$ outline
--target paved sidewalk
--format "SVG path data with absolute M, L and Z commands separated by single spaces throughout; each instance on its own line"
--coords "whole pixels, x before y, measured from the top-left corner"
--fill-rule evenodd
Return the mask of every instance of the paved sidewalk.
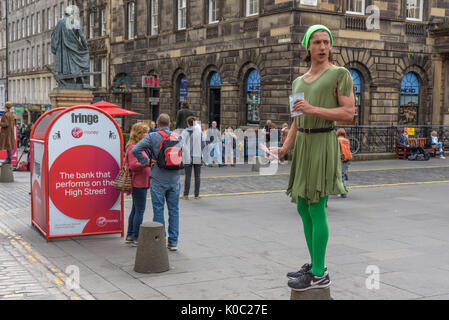
M 67 267 L 76 266 L 80 271 L 81 288 L 77 292 L 65 290 L 45 275 L 26 278 L 36 284 L 36 295 L 48 290 L 48 299 L 192 299 L 289 299 L 290 295 L 285 274 L 307 262 L 308 255 L 300 219 L 295 207 L 282 191 L 288 180 L 288 166 L 282 166 L 276 176 L 260 177 L 247 166 L 239 166 L 232 168 L 203 168 L 202 193 L 207 195 L 198 200 L 180 200 L 180 234 L 179 251 L 169 253 L 171 271 L 159 274 L 140 274 L 133 271 L 136 249 L 126 244 L 119 235 L 110 235 L 56 239 L 48 243 L 30 224 L 30 208 L 24 192 L 28 195 L 29 174 L 15 172 L 16 182 L 7 186 L 0 184 L 0 229 L 13 233 L 26 243 L 43 268 L 58 270 L 51 274 L 62 281 Z M 329 200 L 328 217 L 330 232 L 326 264 L 332 277 L 331 295 L 335 299 L 449 299 L 449 254 L 447 250 L 449 221 L 447 195 L 449 191 L 449 161 L 432 160 L 427 162 L 415 162 L 394 160 L 355 162 L 350 167 L 350 183 L 352 187 L 346 200 L 332 195 Z M 0 245 L 7 249 L 0 256 L 0 289 L 2 284 L 2 264 L 14 259 L 16 270 L 28 268 L 26 245 L 21 252 L 11 246 L 11 234 L 0 234 Z M 380 289 L 368 289 L 367 284 L 373 275 L 366 271 L 379 270 Z M 148 200 L 144 221 L 152 221 L 151 201 Z M 125 231 L 131 204 L 129 196 L 125 202 Z M 0 297 L 24 299 L 27 295 L 12 297 L 11 290 Z M 10 272 L 7 276 L 12 284 L 19 282 Z M 17 194 L 13 204 L 4 204 Z

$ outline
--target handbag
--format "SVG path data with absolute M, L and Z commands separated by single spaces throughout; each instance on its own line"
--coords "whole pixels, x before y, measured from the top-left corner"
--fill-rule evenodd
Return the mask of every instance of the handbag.
M 132 177 L 131 172 L 130 170 L 126 168 L 127 160 L 127 155 L 126 153 L 124 165 L 121 169 L 119 173 L 113 182 L 113 185 L 115 189 L 125 193 L 131 193 L 132 191 Z

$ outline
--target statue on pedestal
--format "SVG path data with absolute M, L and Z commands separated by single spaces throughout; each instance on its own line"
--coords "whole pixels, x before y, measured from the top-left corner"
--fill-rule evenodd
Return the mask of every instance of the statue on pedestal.
M 54 71 L 47 65 L 46 67 L 54 76 L 58 85 L 58 89 L 96 89 L 89 85 L 88 77 L 91 75 L 100 74 L 100 72 L 89 72 L 90 62 L 88 45 L 84 34 L 81 27 L 79 19 L 74 14 L 76 7 L 68 6 L 65 11 L 64 17 L 59 20 L 51 36 L 51 50 L 55 57 Z

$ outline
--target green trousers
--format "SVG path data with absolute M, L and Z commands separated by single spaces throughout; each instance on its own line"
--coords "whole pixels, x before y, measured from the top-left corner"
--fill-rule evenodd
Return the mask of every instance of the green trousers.
M 323 276 L 325 269 L 325 256 L 329 233 L 325 205 L 328 197 L 327 196 L 320 199 L 318 203 L 311 204 L 309 205 L 305 199 L 300 197 L 297 203 L 297 209 L 301 217 L 303 224 L 305 237 L 311 260 L 312 268 L 311 273 L 319 277 Z

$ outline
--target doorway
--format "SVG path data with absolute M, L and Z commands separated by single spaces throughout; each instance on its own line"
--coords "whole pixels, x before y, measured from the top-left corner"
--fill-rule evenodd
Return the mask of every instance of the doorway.
M 217 121 L 217 126 L 219 129 L 220 125 L 220 120 L 221 118 L 220 113 L 221 107 L 220 103 L 221 99 L 221 89 L 219 88 L 210 88 L 210 92 L 209 113 L 209 123 L 210 125 L 213 121 Z

